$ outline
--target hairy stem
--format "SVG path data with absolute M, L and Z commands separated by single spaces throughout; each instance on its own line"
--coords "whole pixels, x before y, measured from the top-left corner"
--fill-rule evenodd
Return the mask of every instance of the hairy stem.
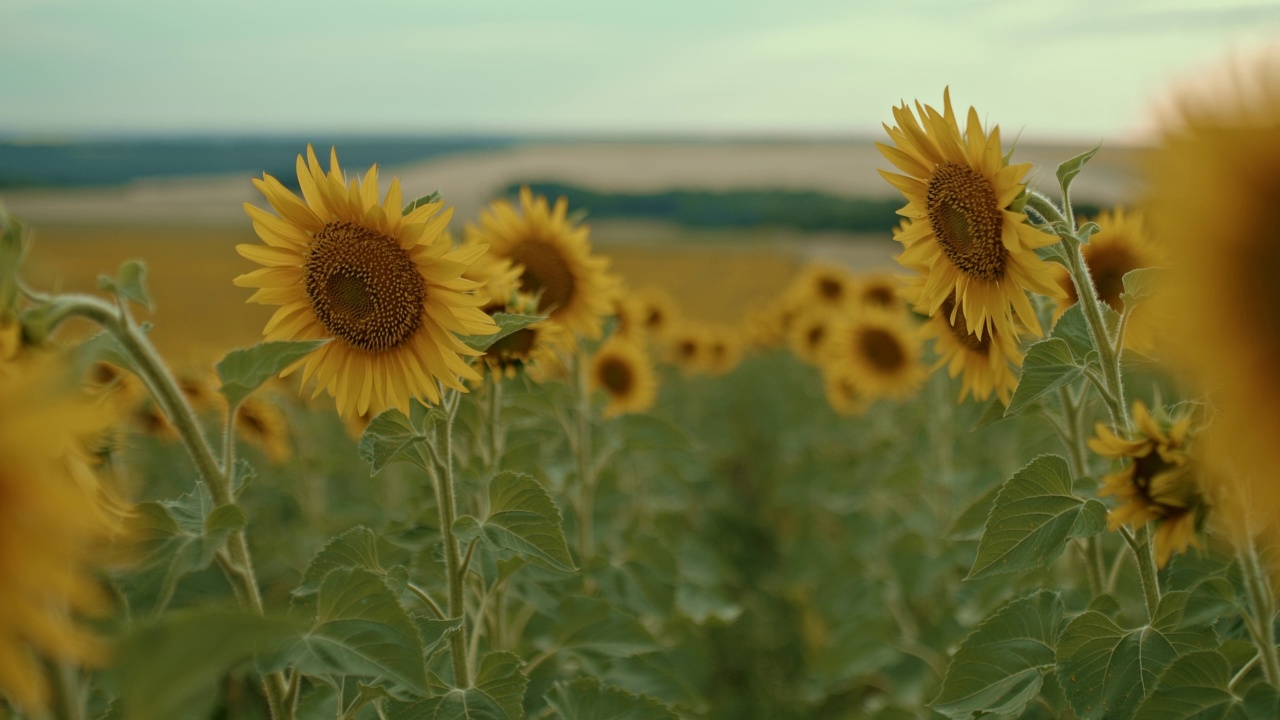
M 457 516 L 452 457 L 452 427 L 457 407 L 455 391 L 452 398 L 445 398 L 445 419 L 434 424 L 435 435 L 434 452 L 437 505 L 439 510 L 440 528 L 445 547 L 446 574 L 448 581 L 448 613 L 450 618 L 464 617 L 463 578 L 460 571 L 462 565 L 460 547 L 452 528 Z M 456 687 L 467 688 L 471 685 L 470 672 L 467 660 L 466 624 L 465 619 L 458 632 L 451 634 L 450 644 Z
M 1252 532 L 1245 531 L 1242 542 L 1238 543 L 1237 554 L 1243 573 L 1253 621 L 1247 624 L 1253 640 L 1258 649 L 1265 678 L 1274 687 L 1280 687 L 1280 662 L 1274 638 L 1274 624 L 1276 613 L 1276 600 L 1268 577 L 1262 570 Z
M 1143 538 L 1139 539 L 1127 528 L 1121 527 L 1119 531 L 1132 552 L 1139 571 L 1140 580 L 1149 618 L 1155 619 L 1160 599 L 1160 595 L 1154 557 L 1152 553 L 1149 532 L 1149 526 L 1143 526 Z

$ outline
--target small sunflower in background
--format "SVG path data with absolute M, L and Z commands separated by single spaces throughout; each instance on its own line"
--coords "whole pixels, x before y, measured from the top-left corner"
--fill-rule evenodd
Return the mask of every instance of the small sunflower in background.
M 1189 432 L 1192 420 L 1189 415 L 1173 421 L 1167 429 L 1153 417 L 1141 400 L 1134 402 L 1133 414 L 1136 431 L 1132 438 L 1122 438 L 1102 423 L 1096 425 L 1096 437 L 1089 441 L 1089 448 L 1100 456 L 1124 462 L 1121 469 L 1104 476 L 1100 496 L 1115 496 L 1118 504 L 1109 514 L 1109 528 L 1114 530 L 1125 524 L 1136 529 L 1150 522 L 1156 522 L 1155 548 L 1158 567 L 1164 567 L 1174 552 L 1181 552 L 1196 541 L 1196 534 L 1203 524 L 1207 508 L 1204 492 L 1188 451 Z
M 891 274 L 880 272 L 873 272 L 863 274 L 855 278 L 855 290 L 854 295 L 856 306 L 891 311 L 900 311 L 906 309 L 901 295 L 901 282 Z
M 792 323 L 787 340 L 790 348 L 795 355 L 806 363 L 816 366 L 822 364 L 827 348 L 831 342 L 833 333 L 832 326 L 838 322 L 834 314 L 826 312 L 809 312 L 803 314 Z
M 289 423 L 285 413 L 274 403 L 258 395 L 250 395 L 241 402 L 236 415 L 236 430 L 241 438 L 262 450 L 271 463 L 280 464 L 290 459 L 293 453 Z
M 244 207 L 264 245 L 237 245 L 240 255 L 265 267 L 235 278 L 236 286 L 258 288 L 248 302 L 281 306 L 263 329 L 267 340 L 331 340 L 285 371 L 303 370 L 303 385 L 314 379 L 316 396 L 323 391 L 334 397 L 339 415 L 346 416 L 394 407 L 407 414 L 413 399 L 434 403 L 441 401 L 437 383 L 465 392 L 462 381 L 479 379 L 465 358 L 480 354 L 463 344 L 457 335 L 486 335 L 498 331 L 492 319 L 480 309 L 486 298 L 476 292 L 478 284 L 461 276 L 481 255 L 481 248 L 455 249 L 441 238 L 453 211 L 429 202 L 402 216 L 402 191 L 397 178 L 380 204 L 377 166 L 347 183 L 333 150 L 327 175 L 309 145 L 305 162 L 300 155 L 295 166 L 304 200 L 297 197 L 269 174 L 254 182 L 279 216 L 246 203 Z
M 870 407 L 872 399 L 867 395 L 855 371 L 849 365 L 829 366 L 823 368 L 824 392 L 827 402 L 834 411 L 843 416 L 854 416 L 863 414 Z
M 837 311 L 847 307 L 855 298 L 855 283 L 852 274 L 842 267 L 828 264 L 813 264 L 805 267 L 790 285 L 786 293 L 790 301 L 801 307 Z
M 544 320 L 519 330 L 498 340 L 486 352 L 482 362 L 501 377 L 515 377 L 519 371 L 530 371 L 532 379 L 539 382 L 548 377 L 549 373 L 559 369 L 560 360 L 557 351 L 572 347 L 572 337 L 557 323 L 549 319 Z
M 613 301 L 613 315 L 617 324 L 613 333 L 618 336 L 627 338 L 637 342 L 646 342 L 648 335 L 648 331 L 644 321 L 645 310 L 631 295 L 620 292 Z
M 513 264 L 509 258 L 500 257 L 488 254 L 487 247 L 482 245 L 476 238 L 470 237 L 460 245 L 459 249 L 468 255 L 478 255 L 477 259 L 463 272 L 462 277 L 478 283 L 481 287 L 476 291 L 488 296 L 488 302 L 482 309 L 491 316 L 497 312 L 504 312 L 511 302 L 520 285 L 521 269 Z M 446 230 L 443 241 L 453 244 L 452 236 Z
M 704 371 L 708 359 L 705 345 L 706 329 L 699 324 L 687 320 L 680 323 L 671 333 L 666 349 L 666 361 L 679 368 L 685 376 Z
M 961 403 L 971 393 L 975 400 L 986 401 L 994 392 L 1006 406 L 1019 381 L 1017 369 L 1021 367 L 1022 356 L 1017 339 L 999 330 L 990 330 L 981 338 L 971 331 L 962 311 L 954 312 L 954 298 L 949 298 L 941 307 L 941 312 L 927 320 L 920 328 L 921 338 L 934 340 L 934 351 L 939 358 L 932 372 L 946 366 L 950 377 L 962 376 L 962 389 L 958 399 Z M 955 316 L 954 324 L 948 319 Z
M 544 196 L 535 196 L 527 186 L 520 190 L 519 210 L 505 199 L 494 200 L 479 217 L 478 224 L 467 226 L 467 241 L 487 246 L 492 257 L 506 259 L 521 268 L 520 291 L 538 298 L 538 313 L 547 315 L 572 335 L 594 339 L 600 337 L 603 318 L 610 314 L 617 280 L 608 270 L 608 260 L 591 254 L 587 227 L 575 223 L 567 217 L 567 198 L 560 197 L 552 208 Z
M 777 298 L 769 303 L 755 306 L 744 315 L 742 336 L 749 348 L 766 350 L 780 347 L 788 343 L 790 326 L 798 312 L 788 307 Z
M 0 693 L 32 716 L 43 716 L 50 696 L 44 661 L 73 665 L 95 665 L 106 659 L 105 645 L 80 622 L 81 617 L 102 614 L 109 608 L 109 597 L 93 577 L 97 570 L 114 561 L 109 552 L 113 540 L 121 534 L 126 507 L 107 494 L 92 470 L 90 448 L 113 421 L 110 403 L 96 402 L 76 391 L 57 365 L 47 360 L 12 365 L 0 373 L 0 495 L 0 620 Z
M 1057 242 L 1059 238 L 1033 229 L 1015 203 L 1025 190 L 1022 180 L 1031 166 L 1027 164 L 1008 165 L 1004 159 L 998 127 L 984 134 L 976 109 L 970 108 L 965 131 L 961 133 L 948 93 L 944 92 L 944 112 L 917 103 L 915 115 L 905 104 L 892 110 L 898 125 L 886 129 L 894 145 L 876 144 L 884 156 L 904 174 L 880 171 L 881 175 L 907 198 L 908 204 L 897 212 L 912 222 L 893 237 L 905 247 L 897 259 L 901 265 L 928 275 L 917 307 L 932 317 L 948 297 L 955 296 L 969 323 L 980 337 L 989 329 L 1015 334 L 1014 316 L 1035 335 L 1043 334 L 1027 294 L 1028 290 L 1055 298 L 1063 295 L 1053 278 L 1051 264 L 1038 258 L 1034 250 Z
M 705 359 L 704 366 L 707 373 L 714 376 L 725 375 L 732 371 L 740 364 L 743 354 L 743 345 L 741 339 L 735 331 L 727 327 L 718 326 L 711 328 L 705 343 Z
M 1123 312 L 1123 276 L 1134 269 L 1159 267 L 1167 264 L 1162 252 L 1148 239 L 1142 214 L 1118 208 L 1101 212 L 1094 221 L 1100 228 L 1081 249 L 1099 298 L 1117 312 Z M 1140 352 L 1150 352 L 1155 346 L 1157 325 L 1153 302 L 1148 300 L 1136 306 L 1130 316 L 1126 329 L 1125 347 Z M 1055 320 L 1078 300 L 1076 289 L 1066 269 L 1059 266 L 1054 270 L 1058 281 L 1066 296 L 1058 299 Z M 1081 218 L 1082 224 L 1088 220 Z
M 643 412 L 651 408 L 656 400 L 657 383 L 651 360 L 641 345 L 623 337 L 612 337 L 601 346 L 592 357 L 588 375 L 591 388 L 603 391 L 609 400 L 603 416 L 609 418 L 623 414 Z
M 636 291 L 634 301 L 640 310 L 642 326 L 651 339 L 661 343 L 678 323 L 680 319 L 679 307 L 668 293 L 660 287 L 651 285 Z
M 827 361 L 832 371 L 849 372 L 855 376 L 868 397 L 903 399 L 915 393 L 926 376 L 921 360 L 920 342 L 917 335 L 906 323 L 905 319 L 898 313 L 866 311 L 853 318 L 844 318 L 833 326 L 831 338 L 827 346 Z

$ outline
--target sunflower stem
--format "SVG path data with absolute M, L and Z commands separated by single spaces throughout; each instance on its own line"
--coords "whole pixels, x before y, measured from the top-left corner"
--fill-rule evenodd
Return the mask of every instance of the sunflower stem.
M 487 418 L 489 429 L 489 455 L 488 460 L 490 476 L 494 475 L 500 467 L 505 443 L 505 433 L 501 425 L 502 403 L 502 377 L 499 370 L 495 369 L 491 371 L 491 382 L 487 384 Z
M 1243 573 L 1253 621 L 1247 624 L 1252 638 L 1258 648 L 1265 677 L 1268 683 L 1274 687 L 1280 687 L 1280 662 L 1274 637 L 1274 624 L 1276 613 L 1276 600 L 1269 578 L 1262 570 L 1252 532 L 1246 531 L 1237 546 L 1237 553 Z
M 1160 599 L 1160 593 L 1154 558 L 1152 554 L 1149 533 L 1149 526 L 1143 526 L 1143 536 L 1140 540 L 1134 533 L 1127 528 L 1122 526 L 1119 531 L 1132 552 L 1139 571 L 1139 576 L 1148 613 L 1149 619 L 1155 619 Z
M 587 375 L 587 358 L 583 349 L 579 348 L 575 351 L 574 359 L 575 391 L 577 397 L 576 438 L 575 445 L 580 483 L 579 504 L 579 550 L 580 562 L 584 571 L 593 553 L 593 529 L 595 474 L 591 456 L 591 412 L 590 393 Z
M 450 618 L 464 617 L 464 579 L 460 571 L 462 563 L 459 543 L 452 530 L 457 514 L 452 457 L 452 427 L 458 405 L 456 390 L 453 398 L 446 398 L 444 403 L 445 421 L 435 423 L 435 445 L 432 457 L 437 467 L 435 475 L 441 534 L 445 545 L 446 574 L 448 581 L 448 613 Z M 467 661 L 466 623 L 464 619 L 459 630 L 451 635 L 450 644 L 456 687 L 465 689 L 471 687 L 470 670 Z

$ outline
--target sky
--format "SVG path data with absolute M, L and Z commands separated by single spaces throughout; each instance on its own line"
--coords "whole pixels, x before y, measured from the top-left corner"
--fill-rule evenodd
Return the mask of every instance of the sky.
M 938 104 L 947 85 L 957 105 L 978 107 L 980 116 L 1026 138 L 1045 140 L 1139 140 L 1152 124 L 1153 113 L 1177 83 L 1229 60 L 1251 57 L 1280 41 L 1280 1 L 1234 0 L 881 0 L 773 0 L 586 0 L 366 0 L 335 3 L 308 0 L 0 0 L 0 133 L 22 136 L 219 133 L 294 134 L 310 132 L 585 135 L 838 136 L 878 134 L 893 105 L 905 99 Z

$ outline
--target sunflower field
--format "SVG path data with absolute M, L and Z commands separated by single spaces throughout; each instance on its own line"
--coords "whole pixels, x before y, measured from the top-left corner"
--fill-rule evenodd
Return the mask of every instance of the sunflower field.
M 1187 102 L 1145 158 L 1148 192 L 1139 203 L 1079 217 L 1070 199 L 1097 147 L 1033 175 L 973 107 L 960 115 L 950 101 L 892 108 L 881 176 L 901 193 L 896 274 L 815 262 L 776 297 L 760 297 L 737 324 L 704 322 L 660 286 L 628 287 L 594 249 L 581 209 L 525 188 L 455 225 L 446 190 L 413 200 L 396 179 L 344 172 L 335 147 L 325 163 L 310 146 L 296 161 L 296 186 L 267 174 L 252 181 L 264 201 L 244 208 L 260 243 L 238 245 L 247 272 L 225 280 L 274 311 L 257 346 L 231 350 L 209 367 L 182 367 L 152 344 L 145 257 L 101 276 L 98 294 L 49 292 L 24 278 L 30 233 L 15 216 L 0 216 L 0 717 L 41 719 L 504 720 L 656 720 L 680 718 L 1210 718 L 1249 720 L 1280 717 L 1280 656 L 1276 644 L 1280 366 L 1280 243 L 1280 86 L 1206 105 Z

